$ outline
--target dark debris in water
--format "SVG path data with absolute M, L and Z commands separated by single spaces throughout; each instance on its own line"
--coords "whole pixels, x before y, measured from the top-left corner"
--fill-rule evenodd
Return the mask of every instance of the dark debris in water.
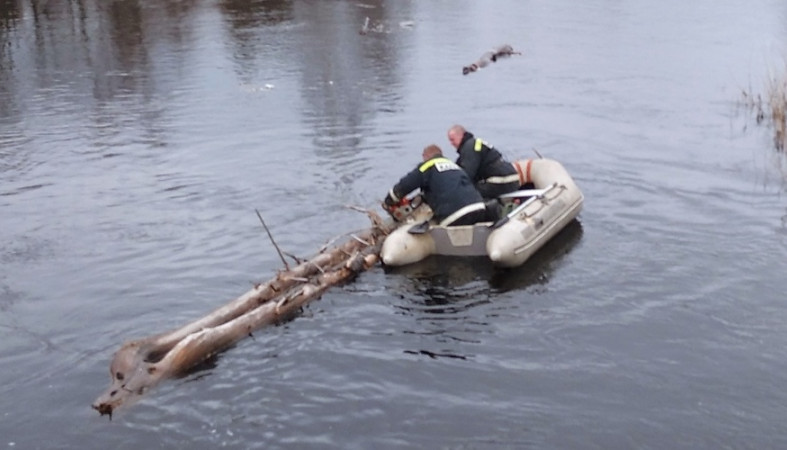
M 420 355 L 424 355 L 428 356 L 433 359 L 444 358 L 450 358 L 457 359 L 465 360 L 469 359 L 466 356 L 449 353 L 438 353 L 427 350 L 420 350 L 416 351 L 410 350 L 406 350 L 403 352 L 407 354 Z
M 478 60 L 462 68 L 463 76 L 480 69 L 486 67 L 492 63 L 497 62 L 499 59 L 509 57 L 513 55 L 521 55 L 521 52 L 514 51 L 513 46 L 505 44 L 483 53 Z

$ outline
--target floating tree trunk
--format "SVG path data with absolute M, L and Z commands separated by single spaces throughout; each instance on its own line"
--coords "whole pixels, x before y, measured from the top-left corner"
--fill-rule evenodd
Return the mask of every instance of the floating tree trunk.
M 367 211 L 374 226 L 357 235 L 353 235 L 345 242 L 330 249 L 325 249 L 309 260 L 291 269 L 280 271 L 272 280 L 256 286 L 235 300 L 221 307 L 204 317 L 170 332 L 124 343 L 114 356 L 110 366 L 111 386 L 91 404 L 102 415 L 111 415 L 116 408 L 135 400 L 160 381 L 186 373 L 200 363 L 251 334 L 253 330 L 291 318 L 308 302 L 320 297 L 328 288 L 351 279 L 377 262 L 382 242 L 393 225 L 389 222 L 384 222 L 375 212 Z

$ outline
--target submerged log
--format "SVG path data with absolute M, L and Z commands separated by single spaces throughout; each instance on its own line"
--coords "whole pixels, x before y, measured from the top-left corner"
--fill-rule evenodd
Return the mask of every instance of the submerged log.
M 195 366 L 250 335 L 252 331 L 269 324 L 279 323 L 296 315 L 305 304 L 321 296 L 329 287 L 348 281 L 377 262 L 382 242 L 394 225 L 390 222 L 384 222 L 375 212 L 367 211 L 374 226 L 357 235 L 353 235 L 345 243 L 323 250 L 311 259 L 289 270 L 281 271 L 272 280 L 256 286 L 235 300 L 215 310 L 206 316 L 170 332 L 124 343 L 114 355 L 110 367 L 111 385 L 93 402 L 92 407 L 102 415 L 111 415 L 116 408 L 134 401 L 162 380 L 186 373 Z

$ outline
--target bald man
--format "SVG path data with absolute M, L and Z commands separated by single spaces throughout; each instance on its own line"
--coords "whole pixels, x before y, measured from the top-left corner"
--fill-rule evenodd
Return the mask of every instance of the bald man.
M 458 155 L 456 163 L 464 169 L 484 199 L 492 199 L 504 194 L 515 191 L 520 188 L 519 177 L 513 165 L 505 160 L 499 151 L 481 139 L 476 138 L 461 125 L 454 125 L 448 131 L 448 141 L 457 149 Z

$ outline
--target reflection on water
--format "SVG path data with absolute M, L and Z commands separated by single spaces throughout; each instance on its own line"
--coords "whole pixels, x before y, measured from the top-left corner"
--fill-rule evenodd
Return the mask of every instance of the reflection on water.
M 91 108 L 95 133 L 114 133 L 132 111 L 138 110 L 136 119 L 148 127 L 146 143 L 168 139 L 162 132 L 174 113 L 167 101 L 195 89 L 195 73 L 181 72 L 175 66 L 187 67 L 195 56 L 189 44 L 214 31 L 205 19 L 204 2 L 164 2 L 160 5 L 133 0 L 106 2 L 89 1 L 32 3 L 4 0 L 0 38 L 0 88 L 4 98 L 0 105 L 1 120 L 21 120 L 21 114 L 47 100 L 38 96 L 59 93 L 65 110 Z M 368 15 L 375 23 L 395 23 L 410 17 L 408 4 L 382 6 L 384 2 L 373 0 L 336 14 L 335 6 L 321 2 L 265 1 L 225 1 L 218 2 L 218 11 L 226 29 L 223 42 L 206 44 L 200 50 L 210 55 L 229 53 L 240 86 L 288 88 L 269 83 L 285 73 L 301 76 L 299 91 L 307 105 L 306 125 L 314 131 L 306 133 L 321 156 L 332 164 L 352 163 L 369 127 L 363 125 L 379 110 L 398 111 L 400 66 L 398 41 L 405 33 L 405 28 L 391 27 L 386 39 L 371 34 L 359 40 L 358 27 Z M 323 44 L 341 45 L 342 51 L 328 52 Z M 207 61 L 197 63 L 200 70 L 211 71 Z M 163 65 L 158 62 L 163 58 L 176 58 Z M 107 146 L 120 142 L 104 138 Z M 41 102 L 31 102 L 30 93 Z
M 425 355 L 433 358 L 444 357 L 466 359 L 472 356 L 456 352 L 462 343 L 481 343 L 480 336 L 486 334 L 501 315 L 510 314 L 509 308 L 518 309 L 530 297 L 539 295 L 539 289 L 545 288 L 554 272 L 561 266 L 562 262 L 582 238 L 582 226 L 578 220 L 574 220 L 530 258 L 524 265 L 515 268 L 503 269 L 494 267 L 486 257 L 462 257 L 432 256 L 420 262 L 400 267 L 386 267 L 386 274 L 400 278 L 395 293 L 403 299 L 394 306 L 398 313 L 415 318 L 415 326 L 405 333 L 434 337 L 429 342 L 445 345 L 439 349 L 404 350 L 406 353 Z M 519 292 L 515 301 L 501 299 L 500 294 L 510 291 Z
M 435 255 L 417 263 L 399 267 L 386 267 L 386 273 L 402 276 L 405 281 L 403 286 L 412 285 L 412 292 L 425 295 L 433 305 L 443 305 L 475 297 L 481 284 L 487 293 L 499 293 L 515 290 L 527 290 L 532 287 L 546 284 L 553 272 L 559 268 L 564 257 L 569 254 L 581 239 L 583 231 L 579 220 L 574 220 L 549 241 L 521 266 L 513 268 L 497 268 L 485 257 L 472 257 L 458 258 Z M 469 291 L 462 290 L 470 285 Z
M 582 238 L 583 228 L 580 220 L 573 220 L 521 266 L 513 268 L 496 271 L 489 280 L 490 286 L 497 292 L 505 292 L 515 290 L 525 290 L 538 292 L 539 286 L 547 286 L 554 272 L 563 266 L 564 260 L 578 244 Z

